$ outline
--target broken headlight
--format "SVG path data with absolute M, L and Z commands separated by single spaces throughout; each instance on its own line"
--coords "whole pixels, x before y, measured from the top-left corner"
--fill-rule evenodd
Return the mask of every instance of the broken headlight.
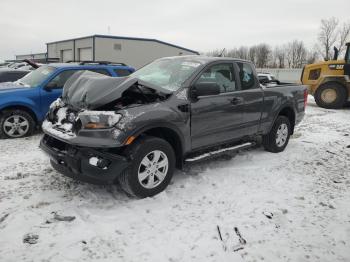
M 88 129 L 101 129 L 110 128 L 114 126 L 114 125 L 118 123 L 122 116 L 121 114 L 113 113 L 115 112 L 105 111 L 107 112 L 99 111 L 84 111 L 78 114 L 81 121 L 82 125 L 83 128 Z
M 51 120 L 49 121 L 54 122 L 55 120 L 55 116 L 57 112 L 58 109 L 63 107 L 65 105 L 63 101 L 62 102 L 61 98 L 56 99 L 54 102 L 51 103 L 51 104 L 48 111 L 47 116 L 48 120 Z

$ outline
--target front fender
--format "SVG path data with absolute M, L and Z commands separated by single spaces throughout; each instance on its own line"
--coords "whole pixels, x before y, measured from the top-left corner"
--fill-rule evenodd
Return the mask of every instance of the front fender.
M 175 125 L 171 123 L 163 121 L 154 121 L 156 122 L 148 123 L 148 124 L 138 128 L 137 129 L 130 132 L 128 136 L 133 136 L 137 137 L 143 133 L 144 133 L 149 130 L 156 128 L 166 128 L 176 133 L 178 137 L 179 138 L 183 149 L 185 149 L 185 140 L 184 136 L 179 128 Z
M 115 126 L 122 131 L 122 135 L 121 139 L 125 141 L 131 136 L 137 137 L 141 134 L 151 129 L 156 128 L 165 128 L 169 129 L 175 133 L 181 141 L 182 149 L 185 151 L 189 150 L 191 144 L 190 137 L 190 121 L 189 114 L 180 112 L 174 108 L 168 106 L 164 106 L 160 103 L 156 104 L 139 107 L 131 108 L 125 110 L 119 111 L 123 116 L 120 122 Z
M 25 108 L 29 110 L 35 114 L 36 118 L 38 121 L 42 121 L 43 119 L 39 106 L 32 100 L 28 98 L 22 97 L 16 97 L 16 100 L 4 98 L 0 99 L 0 111 L 10 107 L 20 107 Z

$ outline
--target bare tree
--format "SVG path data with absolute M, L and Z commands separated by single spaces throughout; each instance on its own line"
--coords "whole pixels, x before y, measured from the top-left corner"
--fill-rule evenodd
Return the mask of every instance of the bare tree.
M 343 23 L 342 27 L 340 28 L 338 32 L 339 36 L 339 42 L 338 46 L 339 54 L 341 54 L 345 47 L 345 43 L 349 40 L 350 34 L 350 21 Z
M 223 49 L 217 49 L 207 52 L 206 55 L 209 56 L 217 57 L 222 56 L 224 57 L 227 56 L 227 52 L 225 48 L 221 48 Z
M 269 45 L 265 43 L 262 43 L 256 46 L 256 66 L 259 68 L 263 68 L 267 67 L 269 60 L 269 55 L 270 57 L 271 50 Z
M 285 66 L 286 53 L 286 49 L 287 49 L 285 45 L 281 46 L 279 46 L 275 47 L 273 56 L 274 56 L 273 66 L 271 67 L 280 68 L 284 68 Z
M 320 52 L 324 59 L 326 60 L 330 60 L 331 58 L 332 53 L 331 49 L 332 47 L 335 43 L 337 39 L 338 34 L 337 27 L 339 23 L 338 19 L 334 17 L 332 17 L 328 19 L 323 19 L 321 20 L 321 24 L 320 31 L 318 36 L 320 48 Z
M 286 53 L 286 58 L 288 65 L 289 68 L 301 68 L 306 62 L 307 51 L 304 45 L 303 41 L 293 40 L 295 41 L 290 42 L 287 44 Z
M 318 55 L 319 56 L 317 51 L 315 50 L 317 50 L 317 46 L 315 44 L 314 48 L 308 50 L 307 53 L 306 59 L 306 63 L 309 64 L 316 63 L 314 62 L 318 59 Z
M 255 46 L 253 46 L 249 48 L 248 54 L 249 60 L 253 62 L 255 65 L 256 63 L 256 59 L 257 47 Z
M 248 48 L 249 47 L 242 46 L 237 50 L 238 56 L 238 58 L 247 60 L 249 59 Z
M 242 59 L 249 59 L 248 52 L 248 47 L 244 46 L 242 46 L 237 49 L 238 48 L 235 48 L 228 50 L 227 55 L 229 57 L 237 58 Z
M 227 55 L 228 57 L 237 58 L 238 58 L 237 55 L 238 55 L 237 52 L 237 48 L 233 48 L 233 49 L 228 50 Z

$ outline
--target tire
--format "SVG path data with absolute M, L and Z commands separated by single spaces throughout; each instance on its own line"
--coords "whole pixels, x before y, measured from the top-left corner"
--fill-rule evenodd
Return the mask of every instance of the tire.
M 285 116 L 278 116 L 274 123 L 273 127 L 272 128 L 268 134 L 263 136 L 263 145 L 266 151 L 277 153 L 284 151 L 289 141 L 290 136 L 291 132 L 291 125 L 289 119 Z
M 15 109 L 13 110 L 6 110 L 1 113 L 0 118 L 0 138 L 19 138 L 28 136 L 32 134 L 35 128 L 35 122 L 32 116 L 28 112 L 21 110 Z
M 348 96 L 346 88 L 342 85 L 336 82 L 329 82 L 324 84 L 323 84 L 316 90 L 315 94 L 315 98 L 316 104 L 320 107 L 330 109 L 337 109 L 341 108 L 345 105 Z
M 126 149 L 125 155 L 131 159 L 131 164 L 127 169 L 122 172 L 118 178 L 119 183 L 122 189 L 128 194 L 140 198 L 151 197 L 163 191 L 169 184 L 173 174 L 175 166 L 175 154 L 171 145 L 165 140 L 159 138 L 147 136 L 141 137 Z M 167 160 L 167 167 L 159 167 L 159 163 L 165 164 Z M 146 167 L 147 162 L 149 166 Z

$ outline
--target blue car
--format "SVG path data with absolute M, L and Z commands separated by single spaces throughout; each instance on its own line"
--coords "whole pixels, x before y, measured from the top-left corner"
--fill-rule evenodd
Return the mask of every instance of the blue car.
M 113 77 L 121 77 L 126 76 L 135 71 L 132 67 L 127 66 L 123 64 L 103 62 L 83 62 L 81 63 L 54 63 L 42 66 L 23 77 L 15 82 L 0 83 L 0 138 L 17 138 L 31 135 L 38 125 L 43 121 L 51 103 L 61 96 L 63 87 L 68 78 L 77 71 L 83 70 L 87 70 L 107 75 Z

